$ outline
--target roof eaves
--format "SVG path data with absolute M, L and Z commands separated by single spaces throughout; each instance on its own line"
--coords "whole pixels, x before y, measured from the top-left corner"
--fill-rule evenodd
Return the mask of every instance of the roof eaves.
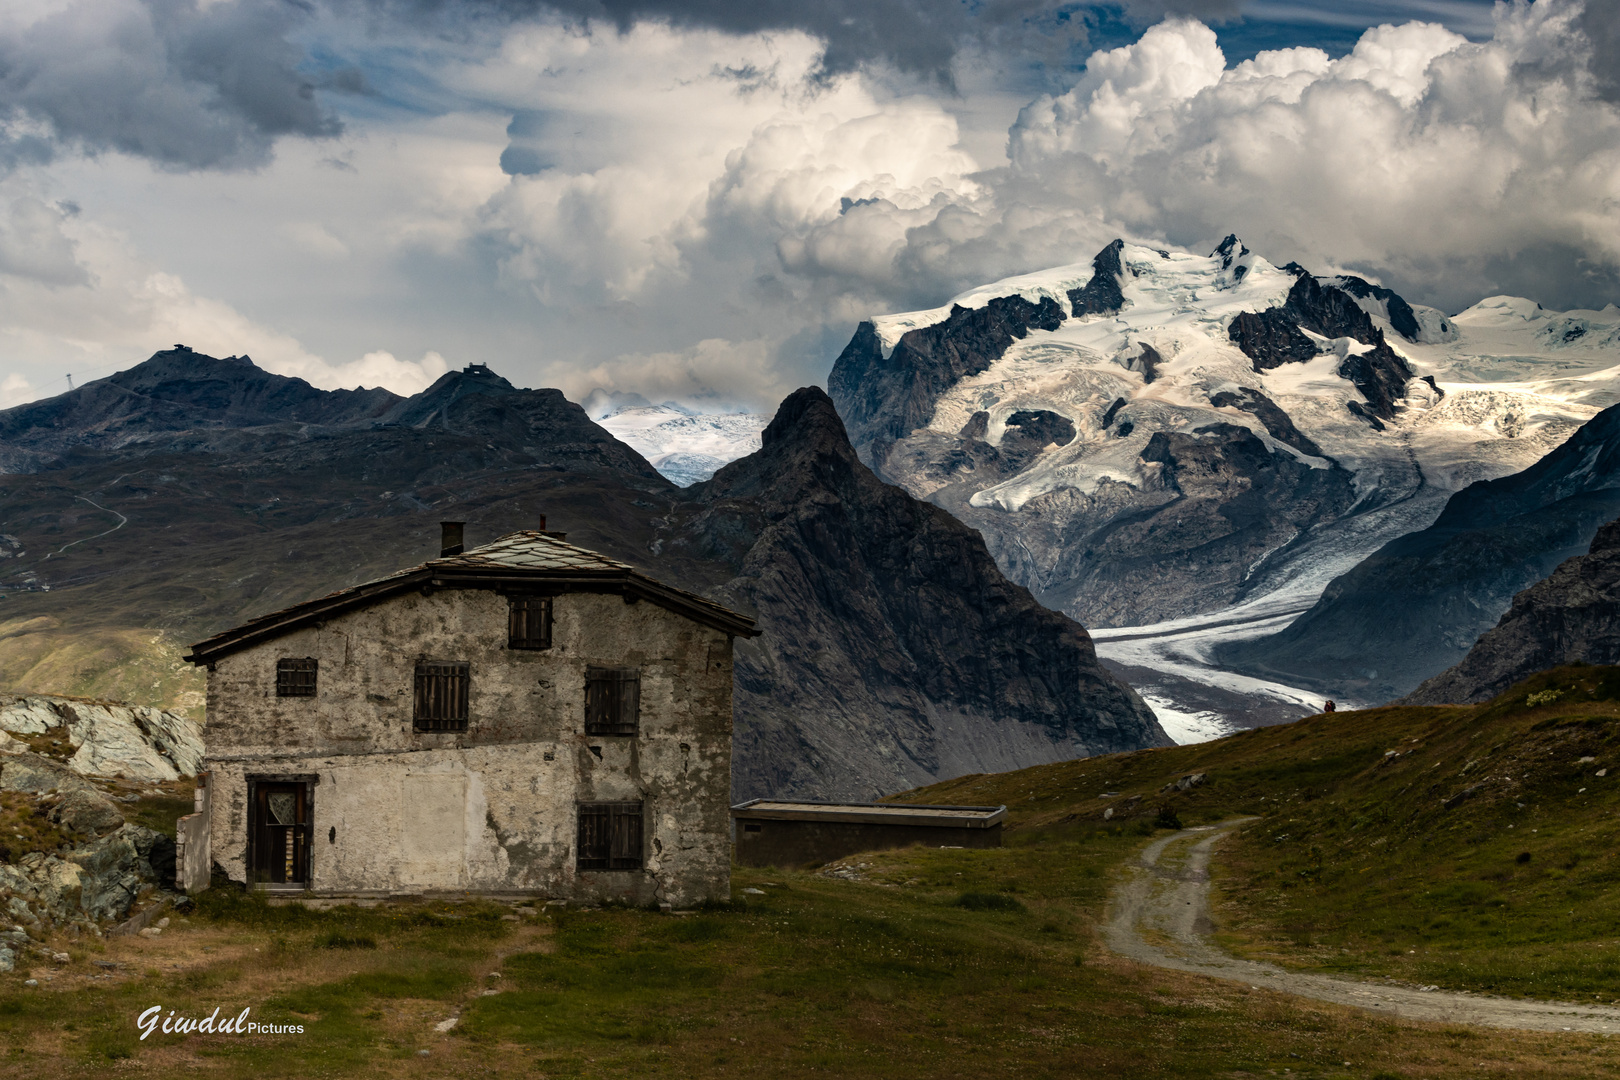
M 195 665 L 204 665 L 229 654 L 336 615 L 386 599 L 396 593 L 424 586 L 543 582 L 566 587 L 571 585 L 600 586 L 617 584 L 626 595 L 634 595 L 720 631 L 737 636 L 756 637 L 760 632 L 751 618 L 692 593 L 663 584 L 629 568 L 573 569 L 560 570 L 516 567 L 481 567 L 449 564 L 447 560 L 435 560 L 417 567 L 267 614 L 193 645 L 185 660 Z

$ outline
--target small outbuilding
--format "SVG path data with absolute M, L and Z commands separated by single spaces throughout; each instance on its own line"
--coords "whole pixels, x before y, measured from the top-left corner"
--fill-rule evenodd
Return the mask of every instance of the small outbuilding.
M 828 862 L 857 852 L 900 848 L 916 844 L 932 847 L 990 848 L 1001 846 L 1006 806 L 949 806 L 878 803 L 835 803 L 754 799 L 731 807 L 736 862 L 752 866 L 801 866 Z

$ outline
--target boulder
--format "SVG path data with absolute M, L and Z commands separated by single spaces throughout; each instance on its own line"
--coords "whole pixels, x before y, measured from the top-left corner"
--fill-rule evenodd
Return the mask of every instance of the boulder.
M 79 903 L 84 913 L 96 921 L 116 921 L 124 919 L 144 886 L 152 880 L 149 873 L 147 882 L 143 882 L 139 871 L 143 861 L 133 834 L 151 832 L 138 826 L 127 826 L 69 854 L 67 859 L 80 869 L 81 879 Z
M 82 774 L 110 776 L 119 775 L 143 781 L 164 781 L 177 779 L 180 774 L 174 763 L 161 753 L 138 724 L 131 709 L 74 703 L 63 703 L 61 708 L 68 718 L 68 732 L 76 751 L 69 763 L 70 768 Z
M 73 831 L 100 835 L 124 825 L 124 818 L 118 806 L 111 799 L 97 791 L 80 789 L 68 792 L 59 799 L 49 812 L 49 819 Z
M 59 729 L 75 751 L 67 765 L 80 774 L 109 776 L 119 775 L 146 782 L 166 781 L 198 773 L 204 749 L 199 725 L 174 713 L 150 707 L 39 696 L 16 697 L 0 696 L 0 753 L 24 752 L 28 747 L 8 734 L 36 735 Z
M 38 794 L 54 790 L 99 792 L 94 784 L 62 764 L 44 756 L 31 753 L 23 753 L 7 759 L 0 766 L 0 790 L 6 790 Z
M 0 730 L 25 734 L 41 734 L 62 726 L 63 719 L 55 710 L 50 699 L 40 697 L 0 698 Z

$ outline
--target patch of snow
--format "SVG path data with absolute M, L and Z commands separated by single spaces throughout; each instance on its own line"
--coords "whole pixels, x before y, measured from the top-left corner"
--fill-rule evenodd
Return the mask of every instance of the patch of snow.
M 593 417 L 602 427 L 643 455 L 664 476 L 683 487 L 705 480 L 726 464 L 761 448 L 761 433 L 772 418 L 761 414 L 745 413 L 702 414 L 672 403 L 660 405 L 615 404 L 604 415 Z
M 1231 723 L 1220 713 L 1208 710 L 1190 711 L 1180 708 L 1170 699 L 1144 690 L 1140 695 L 1153 711 L 1166 734 L 1180 746 L 1210 741 L 1231 734 L 1239 728 Z

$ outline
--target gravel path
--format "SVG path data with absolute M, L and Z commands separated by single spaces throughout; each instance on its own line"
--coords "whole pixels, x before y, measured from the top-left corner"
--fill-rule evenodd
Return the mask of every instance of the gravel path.
M 1104 939 L 1114 952 L 1146 964 L 1225 979 L 1309 998 L 1371 1009 L 1409 1019 L 1536 1030 L 1610 1033 L 1620 1031 L 1620 1008 L 1508 999 L 1470 993 L 1428 991 L 1392 983 L 1377 983 L 1291 972 L 1272 965 L 1237 959 L 1216 948 L 1207 938 L 1213 928 L 1208 909 L 1208 868 L 1213 846 L 1237 827 L 1257 819 L 1249 818 L 1174 833 L 1149 845 L 1113 893 L 1110 918 L 1104 929 Z

